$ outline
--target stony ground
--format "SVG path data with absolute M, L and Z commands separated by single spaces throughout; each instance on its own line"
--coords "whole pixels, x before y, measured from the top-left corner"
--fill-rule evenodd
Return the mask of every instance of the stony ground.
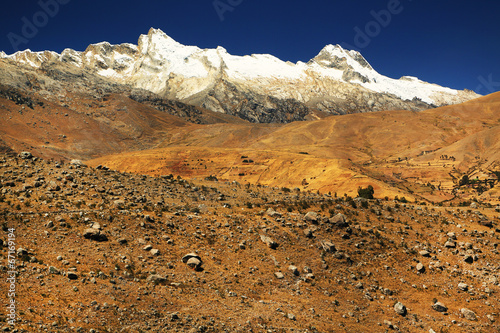
M 0 160 L 0 246 L 1 305 L 0 328 L 7 332 L 394 332 L 499 332 L 499 213 L 492 208 L 435 207 L 388 200 L 351 199 L 288 189 L 220 182 L 215 178 L 187 181 L 174 176 L 152 177 L 120 173 L 103 167 L 91 168 L 76 163 L 64 163 L 25 156 L 1 155 Z M 17 273 L 15 287 L 16 321 L 12 326 L 7 315 L 9 264 L 9 233 L 14 234 Z

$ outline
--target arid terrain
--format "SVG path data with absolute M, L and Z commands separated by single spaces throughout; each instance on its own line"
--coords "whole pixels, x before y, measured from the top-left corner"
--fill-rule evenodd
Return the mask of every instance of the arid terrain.
M 475 208 L 442 207 L 381 199 L 368 200 L 290 189 L 219 181 L 214 177 L 192 181 L 168 175 L 153 177 L 113 171 L 101 166 L 93 168 L 74 163 L 45 160 L 25 155 L 3 155 L 0 160 L 1 182 L 0 218 L 3 227 L 1 256 L 2 282 L 7 276 L 7 230 L 14 227 L 16 247 L 16 301 L 18 320 L 14 327 L 17 332 L 384 332 L 493 332 L 498 330 L 499 284 L 500 267 L 498 263 L 499 212 L 480 204 Z M 14 331 L 2 313 L 4 331 Z M 2 304 L 7 304 L 6 293 L 1 292 Z
M 280 121 L 254 123 L 234 112 L 222 113 L 168 98 L 160 94 L 107 80 L 90 68 L 76 69 L 61 61 L 31 67 L 0 58 L 0 253 L 1 302 L 0 327 L 5 332 L 470 332 L 499 332 L 500 163 L 500 92 L 461 103 L 422 111 L 395 110 L 336 115 L 312 107 L 302 115 L 290 101 L 280 104 Z M 9 321 L 7 305 L 14 299 L 16 308 L 14 326 Z M 257 110 L 260 117 L 273 120 L 272 107 Z

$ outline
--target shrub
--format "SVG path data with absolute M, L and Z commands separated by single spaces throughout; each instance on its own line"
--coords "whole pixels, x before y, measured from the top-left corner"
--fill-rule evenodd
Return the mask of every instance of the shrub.
M 366 188 L 359 187 L 358 190 L 358 196 L 364 198 L 369 199 L 373 199 L 374 190 L 372 186 L 370 185 Z

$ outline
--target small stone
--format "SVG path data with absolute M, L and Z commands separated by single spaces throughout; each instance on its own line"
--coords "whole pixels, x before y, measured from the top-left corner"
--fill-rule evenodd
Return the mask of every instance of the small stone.
M 158 249 L 151 249 L 150 252 L 152 255 L 157 256 L 160 254 L 160 250 Z
M 72 272 L 68 272 L 67 275 L 67 276 L 70 280 L 74 280 L 78 279 L 78 275 L 76 273 Z
M 405 316 L 407 312 L 406 306 L 401 303 L 402 302 L 398 302 L 394 305 L 394 309 L 396 313 L 402 316 Z
M 467 291 L 468 289 L 468 285 L 464 283 L 459 283 L 458 285 L 458 289 L 462 290 L 463 291 Z
M 462 308 L 460 311 L 464 317 L 466 319 L 472 321 L 476 321 L 477 319 L 476 315 L 473 311 L 466 308 Z
M 143 250 L 148 251 L 150 251 L 152 249 L 152 245 L 145 245 L 147 246 L 143 247 Z
M 284 277 L 283 273 L 279 272 L 275 272 L 274 274 L 277 279 L 283 279 Z
M 495 317 L 489 314 L 486 315 L 486 317 L 491 321 L 489 322 L 493 322 L 491 323 L 495 322 Z
M 290 313 L 287 314 L 288 319 L 295 321 L 296 320 L 296 316 Z
M 422 263 L 418 263 L 416 266 L 417 271 L 420 273 L 424 273 L 425 271 L 425 267 Z

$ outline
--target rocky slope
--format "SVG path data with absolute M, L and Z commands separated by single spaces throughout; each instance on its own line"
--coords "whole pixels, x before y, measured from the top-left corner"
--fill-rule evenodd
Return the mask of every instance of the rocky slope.
M 151 29 L 147 35 L 141 35 L 137 45 L 129 44 L 112 45 L 106 42 L 91 45 L 83 52 L 66 49 L 60 54 L 53 52 L 32 52 L 28 50 L 9 55 L 1 54 L 0 58 L 12 63 L 37 68 L 44 66 L 60 66 L 92 72 L 111 83 L 119 83 L 150 91 L 166 98 L 180 101 L 242 118 L 254 122 L 287 122 L 321 117 L 327 114 L 337 114 L 398 109 L 422 110 L 432 107 L 460 103 L 480 96 L 471 91 L 459 91 L 424 82 L 412 77 L 403 77 L 399 80 L 391 79 L 376 72 L 359 52 L 345 50 L 338 45 L 328 45 L 315 57 L 306 63 L 300 62 L 295 64 L 282 61 L 270 55 L 233 56 L 221 47 L 203 50 L 195 46 L 185 46 L 175 41 L 160 30 Z
M 351 199 L 289 189 L 219 182 L 215 177 L 193 182 L 170 176 L 154 177 L 127 174 L 108 170 L 104 167 L 90 168 L 78 163 L 43 160 L 25 153 L 20 155 L 0 156 L 0 276 L 3 285 L 11 271 L 16 271 L 15 288 L 16 321 L 11 325 L 4 309 L 0 315 L 0 326 L 4 332 L 277 332 L 446 332 L 491 332 L 499 330 L 498 321 L 500 268 L 498 263 L 499 227 L 498 212 L 479 206 L 474 208 L 434 207 L 388 200 Z M 1 287 L 0 298 L 2 305 L 11 302 L 5 287 Z M 8 264 L 9 251 L 16 260 Z M 8 241 L 15 242 L 14 250 L 10 251 Z

